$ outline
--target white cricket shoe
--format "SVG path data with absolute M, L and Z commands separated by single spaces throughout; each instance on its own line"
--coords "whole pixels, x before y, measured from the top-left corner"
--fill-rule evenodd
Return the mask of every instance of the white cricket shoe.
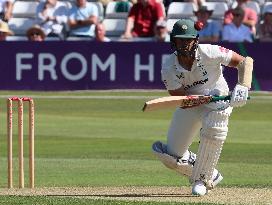
M 202 196 L 206 194 L 217 185 L 223 180 L 223 176 L 217 171 L 218 172 L 214 172 L 213 177 L 213 181 L 212 186 L 211 188 L 207 188 L 204 182 L 203 182 L 199 180 L 194 183 L 192 189 L 192 193 L 193 195 Z
M 192 190 L 192 194 L 195 195 L 199 196 L 203 196 L 207 193 L 207 189 L 204 182 L 203 182 L 199 180 L 197 181 L 193 184 Z

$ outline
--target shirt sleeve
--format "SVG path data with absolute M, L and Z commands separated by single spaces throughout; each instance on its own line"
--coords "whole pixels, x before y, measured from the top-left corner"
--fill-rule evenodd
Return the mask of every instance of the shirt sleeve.
M 61 24 L 62 23 L 67 23 L 67 17 L 68 19 L 67 15 L 67 11 L 68 13 L 67 7 L 63 6 L 59 6 L 57 9 L 55 14 L 57 23 Z
M 98 17 L 99 16 L 98 7 L 94 4 L 90 4 L 92 2 L 89 2 L 89 9 L 90 16 L 94 16 Z
M 45 5 L 45 2 L 40 2 L 37 7 L 36 10 L 36 16 L 39 23 L 41 23 L 41 22 L 46 20 L 46 17 L 43 16 L 42 13 L 43 10 Z
M 230 50 L 221 46 L 215 45 L 210 45 L 210 47 L 208 53 L 208 54 L 212 61 L 213 60 L 219 64 L 222 64 L 227 66 L 231 60 L 232 56 L 232 50 Z
M 75 20 L 76 18 L 76 14 L 75 9 L 73 6 L 68 12 L 68 18 L 71 20 Z
M 137 4 L 136 4 L 132 6 L 129 13 L 128 17 L 133 18 L 135 19 L 137 7 Z
M 167 90 L 175 90 L 181 87 L 181 84 L 177 81 L 177 77 L 173 73 L 166 69 L 162 69 L 161 72 L 161 74 L 162 80 Z

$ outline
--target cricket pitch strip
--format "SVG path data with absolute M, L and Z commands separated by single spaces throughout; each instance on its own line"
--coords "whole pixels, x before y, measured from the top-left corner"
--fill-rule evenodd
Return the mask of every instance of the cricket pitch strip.
M 136 201 L 146 201 L 169 202 L 188 202 L 195 203 L 199 202 L 206 203 L 233 204 L 260 204 L 265 205 L 272 204 L 272 189 L 266 188 L 237 188 L 239 187 L 222 188 L 218 187 L 210 192 L 208 195 L 202 197 L 192 196 L 190 187 L 135 187 L 130 186 L 126 187 L 61 187 L 26 189 L 0 189 L 0 195 L 29 196 L 43 196 L 66 197 L 75 197 L 95 199 L 115 200 Z

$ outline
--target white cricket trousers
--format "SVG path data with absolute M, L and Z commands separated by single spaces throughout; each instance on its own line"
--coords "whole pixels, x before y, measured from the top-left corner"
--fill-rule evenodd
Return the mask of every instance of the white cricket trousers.
M 182 157 L 184 153 L 188 150 L 190 145 L 191 145 L 194 138 L 199 132 L 202 126 L 202 121 L 203 117 L 206 113 L 211 111 L 211 109 L 204 106 L 197 106 L 197 107 L 185 109 L 177 108 L 174 114 L 168 131 L 167 140 L 167 152 L 172 155 L 178 157 Z

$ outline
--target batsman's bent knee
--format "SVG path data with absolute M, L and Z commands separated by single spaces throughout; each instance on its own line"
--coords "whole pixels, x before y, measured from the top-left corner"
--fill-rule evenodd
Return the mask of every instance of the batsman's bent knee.
M 212 111 L 206 114 L 204 117 L 201 131 L 200 132 L 200 138 L 206 137 L 209 138 L 216 140 L 225 140 L 227 135 L 228 129 L 228 120 L 230 115 L 232 111 L 232 108 L 230 107 L 225 110 L 221 111 Z
M 172 156 L 167 153 L 167 149 L 166 145 L 159 141 L 158 141 L 154 143 L 153 142 L 152 149 L 154 153 L 163 164 L 168 168 L 174 170 L 178 173 L 184 176 L 190 177 L 192 174 L 193 165 L 195 161 L 196 156 L 194 153 L 190 152 L 188 159 L 185 159 Z

